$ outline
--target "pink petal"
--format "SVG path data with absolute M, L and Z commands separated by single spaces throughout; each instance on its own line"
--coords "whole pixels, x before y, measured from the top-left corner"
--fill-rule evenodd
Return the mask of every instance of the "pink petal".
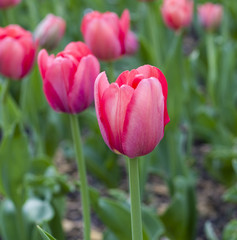
M 58 57 L 57 57 L 50 66 L 47 70 L 45 74 L 45 78 L 44 82 L 45 86 L 47 86 L 45 83 L 48 81 L 57 94 L 61 100 L 63 104 L 65 110 L 66 108 L 66 112 L 70 112 L 68 101 L 68 97 L 67 95 L 69 90 L 70 84 L 70 82 L 73 82 L 73 78 L 75 73 L 75 70 L 73 64 L 70 60 L 64 58 Z
M 133 158 L 137 156 L 141 156 L 147 154 L 153 150 L 163 137 L 164 131 L 164 98 L 161 85 L 158 80 L 152 77 L 148 79 L 143 79 L 139 84 L 135 90 L 132 98 L 127 108 L 127 112 L 124 125 L 123 137 L 122 141 L 123 143 L 122 147 L 124 152 L 128 157 Z
M 166 79 L 164 75 L 158 68 L 149 65 L 145 65 L 138 68 L 137 69 L 138 72 L 144 75 L 145 78 L 155 77 L 156 78 L 160 81 L 162 87 L 162 91 L 164 96 L 164 101 L 165 105 L 164 112 L 165 110 L 164 117 L 164 123 L 165 125 L 170 121 L 167 108 L 167 101 L 168 89 L 168 85 Z
M 105 91 L 102 98 L 100 103 L 101 115 L 101 120 L 104 127 L 106 131 L 107 138 L 109 142 L 109 146 L 113 151 L 123 153 L 122 142 L 122 135 L 124 123 L 127 107 L 132 97 L 134 90 L 130 86 L 124 85 L 120 88 L 116 83 L 112 83 Z
M 133 54 L 137 51 L 138 47 L 138 41 L 136 35 L 131 31 L 130 30 L 127 34 L 127 35 L 125 39 L 125 53 L 128 54 Z
M 94 95 L 94 84 L 95 80 L 98 75 L 100 70 L 100 66 L 98 61 L 93 55 L 89 55 L 87 56 L 82 58 L 80 62 L 76 74 L 75 72 L 74 82 L 72 86 L 68 96 L 68 100 L 70 105 L 71 112 L 74 113 L 78 113 L 82 111 L 88 107 L 93 101 Z
M 88 26 L 88 28 L 84 37 L 86 43 L 91 50 L 95 56 L 103 60 L 111 60 L 117 58 L 121 55 L 121 48 L 120 43 L 118 37 L 114 32 L 114 31 L 106 21 L 102 20 L 94 19 Z
M 0 65 L 0 70 L 2 74 L 13 79 L 18 79 L 21 77 L 23 69 L 24 49 L 18 41 L 9 37 L 4 38 L 6 39 L 0 40 L 1 44 L 0 45 L 0 54 L 1 58 Z
M 94 91 L 95 107 L 96 112 L 99 126 L 101 131 L 102 136 L 106 144 L 111 148 L 109 144 L 109 141 L 107 136 L 106 129 L 104 125 L 104 121 L 102 117 L 102 109 L 101 101 L 104 93 L 106 89 L 110 86 L 106 75 L 104 71 L 97 76 L 97 77 L 95 81 Z
M 43 79 L 44 82 L 46 72 L 48 67 L 49 66 L 50 66 L 54 59 L 54 57 L 52 54 L 50 57 L 45 49 L 43 49 L 39 52 L 38 57 L 38 64 L 41 75 Z

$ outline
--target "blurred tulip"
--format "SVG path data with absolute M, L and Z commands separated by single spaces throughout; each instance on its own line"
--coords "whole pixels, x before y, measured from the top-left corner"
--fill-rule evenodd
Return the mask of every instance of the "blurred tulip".
M 20 0 L 0 0 L 0 8 L 7 8 L 18 4 L 22 1 Z
M 124 54 L 131 54 L 135 53 L 138 47 L 138 42 L 135 34 L 130 31 L 130 15 L 128 10 L 124 10 L 124 11 L 120 19 L 115 13 L 111 12 L 102 13 L 94 11 L 85 15 L 82 21 L 81 30 L 86 43 L 91 50 L 95 56 L 102 60 L 106 60 L 110 61 L 118 58 Z
M 5 76 L 14 79 L 20 79 L 24 77 L 30 70 L 33 64 L 36 52 L 36 45 L 33 39 L 32 34 L 24 29 L 17 25 L 10 25 L 2 29 L 0 26 L 0 73 Z
M 167 110 L 167 95 L 168 89 L 167 82 L 164 75 L 158 68 L 148 65 L 144 65 L 130 72 L 128 71 L 123 72 L 117 79 L 115 83 L 109 84 L 106 74 L 103 71 L 97 78 L 95 84 L 95 106 L 100 129 L 104 140 L 112 151 L 126 155 L 131 158 L 147 154 L 153 150 L 163 137 L 165 125 L 169 122 L 169 118 Z
M 100 66 L 98 61 L 91 53 L 91 52 L 85 44 L 81 42 L 72 42 L 66 46 L 66 48 L 56 56 L 52 55 L 49 56 L 45 49 L 41 50 L 38 56 L 38 63 L 43 82 L 43 89 L 49 105 L 56 111 L 74 114 L 78 113 L 84 110 L 93 102 L 94 84 L 96 78 L 100 70 Z
M 52 14 L 48 14 L 40 23 L 37 27 L 34 35 L 36 40 L 39 42 L 39 46 L 48 50 L 51 50 L 55 48 L 58 44 L 62 38 L 64 34 L 66 26 L 66 24 L 63 18 L 55 16 Z
M 193 1 L 191 0 L 164 0 L 161 10 L 163 18 L 164 21 L 167 26 L 174 30 L 178 30 L 181 28 L 189 26 L 191 23 L 193 15 Z
M 204 4 L 199 6 L 198 9 L 198 16 L 200 21 L 202 25 L 205 29 L 213 29 L 217 28 L 220 24 L 222 18 L 223 10 L 222 6 L 220 4 L 206 3 Z

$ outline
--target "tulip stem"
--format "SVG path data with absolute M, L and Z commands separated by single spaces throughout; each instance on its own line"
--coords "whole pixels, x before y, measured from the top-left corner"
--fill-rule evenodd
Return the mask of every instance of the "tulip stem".
M 158 38 L 159 34 L 157 33 L 159 30 L 159 25 L 157 20 L 157 16 L 156 16 L 158 12 L 153 4 L 154 3 L 148 3 L 149 7 L 148 17 L 150 32 L 151 42 L 153 50 L 152 50 L 154 58 L 154 64 L 156 67 L 160 67 L 161 61 L 161 54 L 160 43 L 160 39 Z M 155 9 L 155 13 L 154 11 Z
M 81 141 L 80 130 L 78 120 L 76 115 L 70 114 L 70 118 L 72 134 L 73 138 L 74 146 L 76 154 L 76 157 L 79 174 L 80 180 L 80 188 L 81 192 L 82 210 L 83 215 L 84 231 L 84 239 L 86 240 L 90 240 L 90 223 L 91 225 L 90 218 L 90 208 L 89 195 L 87 179 L 86 172 L 86 167 L 82 149 L 82 145 Z
M 130 159 L 128 160 L 129 170 L 129 182 L 130 188 L 131 208 L 131 215 L 132 235 L 132 240 L 141 240 L 143 239 L 142 230 L 142 224 L 141 209 L 140 196 L 139 177 L 139 162 L 138 158 L 133 158 L 135 159 Z
M 212 101 L 213 105 L 215 102 L 215 94 L 214 90 L 216 85 L 217 69 L 216 68 L 216 54 L 215 50 L 213 34 L 210 32 L 209 32 L 206 37 L 207 56 L 208 64 L 208 74 L 207 89 L 209 96 Z
M 114 78 L 114 68 L 113 61 L 109 61 L 107 67 L 108 65 L 107 71 L 108 75 L 108 79 L 110 83 L 114 82 L 115 78 L 114 80 L 115 76 Z

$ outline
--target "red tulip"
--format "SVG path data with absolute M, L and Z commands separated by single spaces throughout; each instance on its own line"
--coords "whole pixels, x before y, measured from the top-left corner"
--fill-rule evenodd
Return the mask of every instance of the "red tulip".
M 14 79 L 20 79 L 24 77 L 30 70 L 33 64 L 35 56 L 36 50 L 36 45 L 33 39 L 32 34 L 24 29 L 17 25 L 10 25 L 2 29 L 0 26 L 0 73 L 5 76 Z
M 193 12 L 193 1 L 191 0 L 164 0 L 161 10 L 164 21 L 167 26 L 174 30 L 178 30 L 181 28 L 189 26 L 192 20 Z
M 72 42 L 66 46 L 66 48 L 56 56 L 52 55 L 49 56 L 45 49 L 41 50 L 38 56 L 38 62 L 40 71 L 43 81 L 43 89 L 49 105 L 56 111 L 74 114 L 78 113 L 84 110 L 93 102 L 94 84 L 96 78 L 100 70 L 99 62 L 91 53 L 87 46 L 81 42 Z
M 112 151 L 126 155 L 131 158 L 147 154 L 153 150 L 163 137 L 165 125 L 169 122 L 169 118 L 167 110 L 167 95 L 168 89 L 167 82 L 164 75 L 158 68 L 148 65 L 144 65 L 130 72 L 128 71 L 123 72 L 118 78 L 115 83 L 109 84 L 106 74 L 103 71 L 97 78 L 95 84 L 95 106 L 100 129 L 104 140 Z
M 18 4 L 22 1 L 20 0 L 0 0 L 0 8 L 7 8 Z
M 62 38 L 64 34 L 66 26 L 66 24 L 63 18 L 55 16 L 52 14 L 48 14 L 40 23 L 36 29 L 35 32 L 35 39 L 38 40 L 40 48 L 41 47 L 50 50 L 54 49 L 58 44 Z
M 223 10 L 222 6 L 220 4 L 206 3 L 204 4 L 199 6 L 198 9 L 198 16 L 201 23 L 204 28 L 209 29 L 213 29 L 219 26 L 222 18 Z
M 124 11 L 120 19 L 115 13 L 111 12 L 102 13 L 94 11 L 85 15 L 82 21 L 81 30 L 86 43 L 91 50 L 95 56 L 103 60 L 113 60 L 118 58 L 124 54 L 133 54 L 137 50 L 138 46 L 136 35 L 130 31 L 130 15 L 128 10 L 124 10 Z

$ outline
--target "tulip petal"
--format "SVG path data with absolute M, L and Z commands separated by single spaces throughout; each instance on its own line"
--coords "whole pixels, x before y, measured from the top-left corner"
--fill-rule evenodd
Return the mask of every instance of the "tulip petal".
M 6 37 L 5 39 L 1 40 L 0 49 L 0 54 L 1 58 L 0 65 L 0 69 L 1 73 L 13 79 L 19 79 L 21 76 L 23 71 L 22 67 L 24 56 L 24 50 L 20 43 L 17 40 Z
M 166 79 L 164 75 L 158 68 L 149 65 L 145 65 L 138 68 L 137 69 L 138 72 L 144 75 L 145 78 L 153 77 L 157 78 L 160 82 L 162 86 L 162 90 L 164 97 L 164 105 L 165 103 L 164 112 L 165 110 L 164 117 L 164 124 L 166 125 L 170 120 L 168 113 L 167 106 L 167 101 L 168 89 L 168 85 Z
M 102 109 L 101 102 L 102 98 L 104 93 L 106 89 L 110 86 L 106 75 L 104 71 L 97 76 L 95 83 L 94 90 L 95 108 L 97 116 L 98 122 L 101 132 L 103 138 L 106 144 L 111 148 L 109 144 L 109 141 L 107 137 L 106 129 L 103 124 L 102 114 L 101 107 Z
M 101 117 L 102 123 L 106 130 L 107 138 L 109 142 L 109 146 L 113 151 L 123 153 L 122 142 L 122 136 L 124 121 L 126 113 L 127 107 L 132 97 L 134 90 L 130 86 L 124 85 L 120 88 L 117 83 L 112 83 L 105 91 L 102 98 L 100 103 L 101 111 Z
M 70 112 L 69 106 L 68 103 L 68 96 L 67 96 L 69 89 L 69 83 L 74 81 L 71 79 L 73 79 L 75 71 L 73 64 L 69 59 L 59 57 L 55 59 L 47 70 L 45 74 L 44 85 L 44 90 L 47 91 L 46 87 L 48 86 L 47 82 L 50 82 L 50 84 L 60 98 L 62 103 L 64 107 L 63 111 Z
M 96 78 L 99 73 L 100 70 L 100 66 L 98 61 L 93 55 L 89 55 L 84 57 L 83 57 L 80 62 L 76 74 L 75 72 L 74 82 L 69 91 L 68 100 L 70 104 L 70 108 L 72 113 L 78 113 L 82 111 L 88 107 L 93 101 L 94 95 L 94 83 Z
M 50 66 L 53 61 L 54 58 L 52 54 L 50 57 L 45 49 L 43 49 L 39 52 L 38 57 L 38 64 L 41 75 L 43 79 L 43 82 L 45 78 L 45 74 L 47 70 L 47 67 Z
M 164 98 L 161 83 L 157 79 L 152 77 L 148 79 L 143 79 L 139 84 L 135 90 L 132 98 L 127 108 L 127 113 L 125 118 L 122 143 L 123 150 L 126 155 L 131 158 L 147 154 L 152 151 L 162 138 L 164 133 Z
M 121 55 L 121 48 L 120 43 L 118 37 L 114 32 L 114 31 L 107 22 L 102 19 L 100 20 L 95 19 L 95 20 L 90 21 L 92 22 L 88 25 L 88 28 L 84 37 L 87 44 L 95 56 L 103 60 L 107 60 L 117 58 Z

